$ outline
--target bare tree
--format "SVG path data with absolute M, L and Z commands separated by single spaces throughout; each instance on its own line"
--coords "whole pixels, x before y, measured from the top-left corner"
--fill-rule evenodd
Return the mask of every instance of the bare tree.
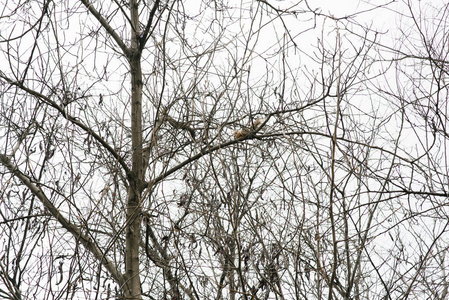
M 356 13 L 339 16 L 301 0 L 296 3 L 200 1 L 196 2 L 168 1 L 56 2 L 5 2 L 0 22 L 1 50 L 0 163 L 0 230 L 3 243 L 0 260 L 0 296 L 9 299 L 302 299 L 368 299 L 447 298 L 448 166 L 448 60 L 448 4 L 437 6 L 390 1 L 374 7 L 364 3 Z M 364 23 L 364 17 L 387 11 L 401 19 L 399 39 L 392 39 L 389 32 Z

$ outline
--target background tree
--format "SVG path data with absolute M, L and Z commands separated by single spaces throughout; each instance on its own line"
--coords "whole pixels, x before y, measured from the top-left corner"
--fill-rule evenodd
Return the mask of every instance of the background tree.
M 368 299 L 447 298 L 447 291 L 448 164 L 447 50 L 448 4 L 436 2 L 387 1 L 377 6 L 361 2 L 356 11 L 340 14 L 322 9 L 310 1 L 286 2 L 160 1 L 60 2 L 47 1 L 5 2 L 0 25 L 2 64 L 0 72 L 1 91 L 0 124 L 1 220 L 0 297 L 15 299 L 62 299 Z M 374 23 L 366 27 L 365 20 L 386 13 L 399 23 L 400 31 L 389 31 Z

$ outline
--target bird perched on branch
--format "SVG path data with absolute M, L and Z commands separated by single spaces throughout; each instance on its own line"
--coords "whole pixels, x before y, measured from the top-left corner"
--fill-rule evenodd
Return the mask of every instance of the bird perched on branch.
M 165 119 L 173 128 L 178 129 L 184 130 L 190 133 L 191 136 L 194 140 L 195 138 L 195 130 L 190 126 L 190 122 L 184 122 L 178 121 L 172 118 L 166 111 L 164 109 L 162 113 Z

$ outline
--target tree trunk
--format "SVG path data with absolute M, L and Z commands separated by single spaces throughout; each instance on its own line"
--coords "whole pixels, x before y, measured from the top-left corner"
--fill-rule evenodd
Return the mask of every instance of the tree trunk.
M 137 31 L 139 27 L 138 16 L 138 6 L 136 0 L 131 0 L 130 4 L 132 28 L 132 37 L 131 52 L 128 58 L 130 64 L 131 78 L 131 121 L 132 143 L 132 171 L 128 193 L 127 214 L 126 251 L 125 262 L 126 260 L 126 272 L 125 277 L 127 285 L 126 290 L 128 294 L 126 295 L 128 299 L 141 299 L 141 290 L 139 266 L 140 219 L 141 211 L 141 194 L 143 178 L 142 139 L 142 87 L 141 54 L 139 50 L 138 35 Z

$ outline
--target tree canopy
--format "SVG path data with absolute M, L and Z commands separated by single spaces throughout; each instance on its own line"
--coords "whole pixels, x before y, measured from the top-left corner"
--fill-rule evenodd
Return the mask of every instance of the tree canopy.
M 97 1 L 3 0 L 0 24 L 0 170 L 0 298 L 10 299 L 408 299 L 444 299 L 448 298 L 449 154 L 448 84 L 449 78 L 449 5 L 443 1 L 364 1 L 327 8 L 316 1 L 227 1 L 129 0 Z

